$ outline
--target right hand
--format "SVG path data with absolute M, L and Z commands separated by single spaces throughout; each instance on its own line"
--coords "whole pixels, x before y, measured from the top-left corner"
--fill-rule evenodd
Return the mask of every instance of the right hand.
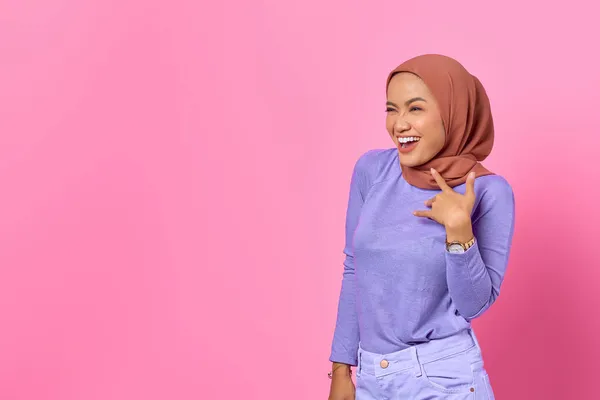
M 356 390 L 350 374 L 346 371 L 341 369 L 335 371 L 332 376 L 330 391 L 329 395 L 328 400 L 355 400 L 355 396 Z

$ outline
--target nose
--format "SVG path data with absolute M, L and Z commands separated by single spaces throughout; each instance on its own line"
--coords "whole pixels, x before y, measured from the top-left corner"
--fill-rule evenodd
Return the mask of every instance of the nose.
M 397 118 L 394 124 L 394 128 L 396 132 L 401 133 L 411 129 L 411 127 L 409 123 L 402 118 L 400 117 L 398 118 Z

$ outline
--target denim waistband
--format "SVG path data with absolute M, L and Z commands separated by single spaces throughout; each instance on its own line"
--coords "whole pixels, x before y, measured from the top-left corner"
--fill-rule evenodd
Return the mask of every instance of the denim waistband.
M 363 373 L 377 376 L 377 377 L 412 369 L 418 377 L 422 374 L 421 365 L 430 362 L 462 352 L 466 351 L 474 347 L 476 347 L 480 353 L 480 348 L 476 338 L 472 329 L 468 329 L 449 337 L 441 339 L 437 339 L 424 343 L 415 345 L 403 350 L 386 354 L 380 354 L 369 352 L 359 347 L 358 356 L 358 363 L 357 374 Z

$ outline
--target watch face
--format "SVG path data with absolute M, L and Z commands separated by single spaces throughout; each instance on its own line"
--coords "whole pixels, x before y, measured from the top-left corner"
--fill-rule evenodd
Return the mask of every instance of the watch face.
M 463 247 L 459 244 L 450 244 L 448 247 L 448 252 L 453 253 L 464 253 L 465 251 Z

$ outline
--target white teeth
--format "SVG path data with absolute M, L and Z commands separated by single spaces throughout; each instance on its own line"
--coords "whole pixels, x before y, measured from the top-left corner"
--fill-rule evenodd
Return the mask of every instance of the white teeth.
M 405 137 L 401 138 L 398 138 L 399 143 L 406 143 L 414 141 L 418 141 L 421 139 L 418 137 Z

